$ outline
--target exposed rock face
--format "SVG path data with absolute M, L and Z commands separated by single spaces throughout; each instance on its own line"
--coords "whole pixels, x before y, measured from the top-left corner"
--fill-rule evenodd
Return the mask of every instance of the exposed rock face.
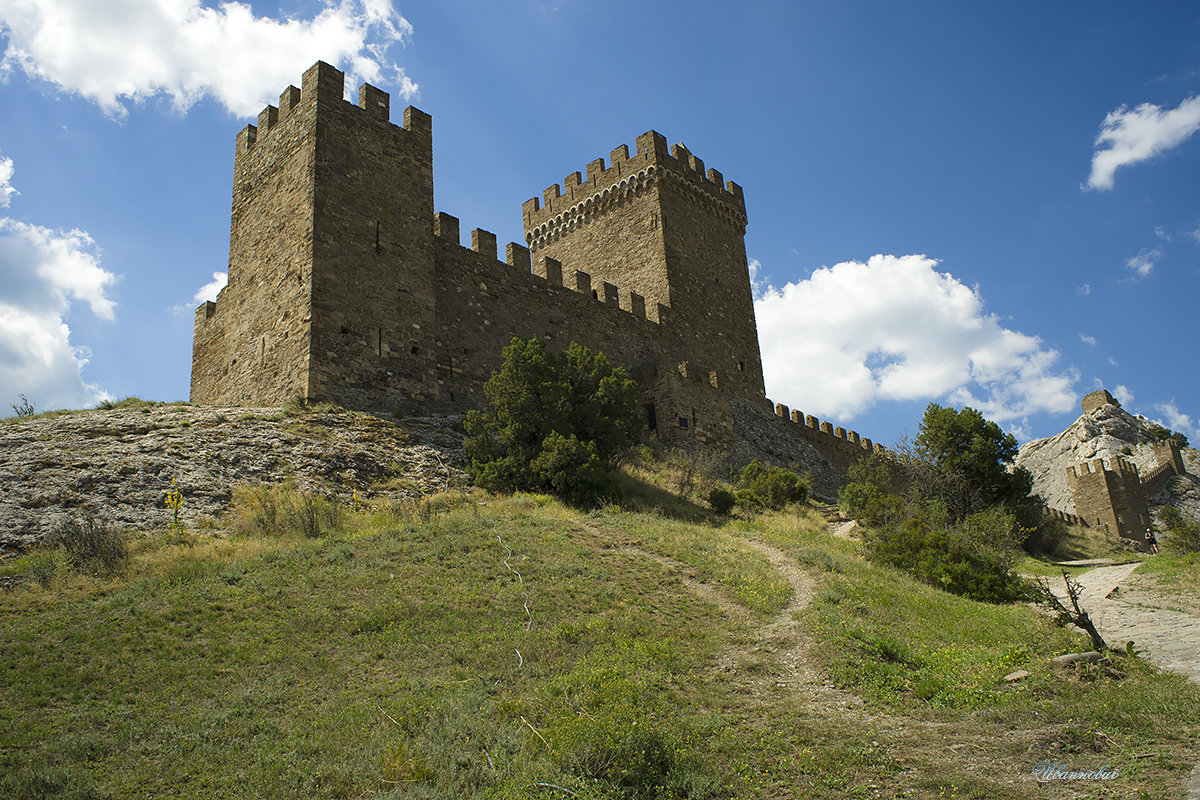
M 181 515 L 187 525 L 223 512 L 236 485 L 294 481 L 298 489 L 313 490 L 349 501 L 354 490 L 364 500 L 385 492 L 402 498 L 438 491 L 448 483 L 461 482 L 461 435 L 453 431 L 450 418 L 424 418 L 399 424 L 363 414 L 339 412 L 289 416 L 277 409 L 223 408 L 163 405 L 78 412 L 61 416 L 0 421 L 0 543 L 29 544 L 50 532 L 66 516 L 88 513 L 108 523 L 144 529 L 168 527 L 172 515 L 164 500 L 176 481 L 183 498 Z
M 1106 460 L 1121 457 L 1137 466 L 1140 473 L 1146 475 L 1160 463 L 1151 445 L 1150 423 L 1142 418 L 1133 416 L 1115 405 L 1104 404 L 1084 414 L 1066 430 L 1054 437 L 1031 441 L 1020 447 L 1015 463 L 1027 469 L 1033 477 L 1033 491 L 1044 499 L 1049 507 L 1073 514 L 1077 513 L 1067 476 L 1068 469 L 1080 463 L 1100 458 Z M 1183 513 L 1194 518 L 1200 518 L 1200 465 L 1200 452 L 1186 448 L 1183 456 L 1188 475 L 1171 477 L 1158 493 L 1147 499 L 1151 510 L 1167 504 L 1178 506 Z

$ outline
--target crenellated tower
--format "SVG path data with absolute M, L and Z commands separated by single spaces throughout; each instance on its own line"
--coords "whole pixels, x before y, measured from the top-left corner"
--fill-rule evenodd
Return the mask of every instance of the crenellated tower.
M 358 106 L 344 100 L 344 73 L 321 61 L 304 73 L 300 88 L 288 86 L 277 106 L 269 106 L 236 137 L 228 282 L 215 303 L 205 303 L 196 312 L 192 382 L 193 403 L 280 404 L 294 397 L 335 401 L 351 407 L 385 407 L 399 394 L 425 405 L 438 396 L 433 353 L 434 290 L 432 139 L 430 116 L 412 107 L 405 110 L 403 129 L 389 122 L 389 95 L 366 83 L 359 89 Z
M 625 144 L 611 152 L 607 167 L 602 157 L 586 165 L 586 178 L 578 171 L 523 204 L 525 239 L 540 270 L 553 270 L 556 263 L 570 264 L 589 275 L 596 294 L 627 286 L 627 293 L 619 299 L 621 305 L 637 314 L 643 306 L 648 318 L 670 326 L 698 360 L 720 375 L 722 388 L 753 400 L 763 399 L 765 392 L 744 240 L 747 219 L 742 188 L 705 165 L 681 144 L 669 147 L 661 134 L 650 131 L 636 138 L 636 152 L 631 156 Z

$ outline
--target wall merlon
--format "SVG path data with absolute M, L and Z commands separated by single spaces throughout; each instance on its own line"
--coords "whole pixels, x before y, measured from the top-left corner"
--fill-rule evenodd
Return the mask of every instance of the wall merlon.
M 247 152 L 254 146 L 257 138 L 257 126 L 249 124 L 237 134 L 235 150 L 237 156 Z
M 432 119 L 429 114 L 411 105 L 405 108 L 403 119 L 404 130 L 427 139 L 432 147 Z
M 776 416 L 786 418 L 784 419 L 789 419 L 789 408 L 785 405 L 781 403 L 775 403 L 775 412 Z
M 582 181 L 581 172 L 575 171 L 565 177 L 563 183 L 564 192 L 565 196 L 569 197 L 573 196 L 570 190 L 580 185 Z
M 640 156 L 649 156 L 651 160 L 657 160 L 669 155 L 666 139 L 656 131 L 652 130 L 637 137 L 635 141 L 636 152 Z
M 790 414 L 790 421 L 796 424 L 803 425 L 804 423 L 805 416 L 803 412 L 797 409 L 793 409 Z
M 826 421 L 820 421 L 820 432 L 827 434 L 832 435 L 833 431 L 833 427 L 831 423 Z
M 590 295 L 592 291 L 591 284 L 591 277 L 589 273 L 576 270 L 574 273 L 574 285 L 575 291 L 586 295 Z
M 532 268 L 531 255 L 529 249 L 516 243 L 509 242 L 506 246 L 506 263 L 511 266 L 523 272 L 531 272 Z
M 646 311 L 645 300 L 643 296 L 635 292 L 629 292 L 629 301 L 630 305 L 629 310 L 633 315 L 642 319 L 646 319 Z
M 563 286 L 563 272 L 561 262 L 554 258 L 542 256 L 538 261 L 534 273 L 539 276 L 545 279 L 551 284 L 557 286 Z
M 285 118 L 289 115 L 293 108 L 300 104 L 301 96 L 301 90 L 294 85 L 290 85 L 281 93 L 278 106 L 281 119 Z
M 460 233 L 460 223 L 459 219 L 445 212 L 437 212 L 434 216 L 434 235 L 451 240 L 456 244 L 461 244 Z
M 523 218 L 526 228 L 530 225 L 532 215 L 539 211 L 541 206 L 539 199 L 535 197 L 525 201 L 522 207 Z
M 497 238 L 495 234 L 482 229 L 477 228 L 472 230 L 471 237 L 471 249 L 476 252 L 493 260 L 497 260 Z
M 543 190 L 543 199 L 548 209 L 554 199 L 562 196 L 562 189 L 558 184 L 554 184 Z
M 810 429 L 819 430 L 820 426 L 820 420 L 813 415 L 805 415 L 805 426 Z
M 325 62 L 319 61 L 303 73 L 301 84 L 301 101 L 307 103 L 330 103 L 344 100 L 345 83 L 344 72 Z
M 599 180 L 605 171 L 605 161 L 602 157 L 589 162 L 586 167 L 587 177 L 588 182 L 595 182 Z
M 619 307 L 619 294 L 617 286 L 608 282 L 602 282 L 603 294 L 603 301 L 607 304 Z
M 358 106 L 370 115 L 388 121 L 390 118 L 390 94 L 367 83 L 363 83 L 358 89 Z
M 277 107 L 268 104 L 258 115 L 258 129 L 261 134 L 265 135 L 278 123 L 279 111 Z
M 846 440 L 846 430 L 839 426 L 834 428 L 833 434 L 836 439 Z
M 627 145 L 622 144 L 610 152 L 610 162 L 615 168 L 619 163 L 629 159 L 629 149 Z

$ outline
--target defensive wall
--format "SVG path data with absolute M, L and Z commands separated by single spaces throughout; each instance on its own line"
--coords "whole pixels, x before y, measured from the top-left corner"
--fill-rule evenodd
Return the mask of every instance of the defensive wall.
M 636 378 L 645 426 L 666 442 L 728 443 L 734 435 L 729 398 L 741 397 L 812 445 L 841 470 L 872 448 L 869 441 L 811 417 L 777 421 L 765 394 L 744 242 L 746 219 L 742 188 L 653 130 L 637 137 L 633 155 L 624 144 L 591 164 L 522 206 L 526 244 L 506 243 L 501 261 L 497 237 L 476 227 L 464 247 L 458 218 L 433 209 L 432 118 L 412 106 L 404 111 L 402 127 L 391 123 L 389 94 L 365 83 L 355 104 L 343 100 L 344 74 L 320 61 L 236 137 L 228 283 L 215 300 L 196 311 L 191 400 L 200 404 L 279 405 L 295 397 L 372 411 L 455 412 L 484 405 L 483 386 L 513 336 L 540 337 L 557 350 L 575 341 L 604 353 Z
M 1070 523 L 1099 528 L 1139 542 L 1144 541 L 1145 532 L 1152 524 L 1148 501 L 1160 490 L 1171 476 L 1186 473 L 1181 452 L 1175 442 L 1166 440 L 1152 443 L 1158 464 L 1143 476 L 1135 464 L 1119 456 L 1108 459 L 1095 459 L 1074 465 L 1066 471 L 1076 511 L 1075 516 L 1059 510 L 1051 510 L 1051 514 Z M 1116 404 L 1116 400 L 1105 389 L 1087 394 L 1080 404 L 1085 415 L 1107 404 Z

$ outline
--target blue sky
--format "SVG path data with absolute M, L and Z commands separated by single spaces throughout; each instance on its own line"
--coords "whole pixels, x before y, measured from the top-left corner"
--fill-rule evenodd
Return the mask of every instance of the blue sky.
M 508 241 L 522 241 L 521 202 L 652 127 L 745 188 L 760 335 L 769 397 L 886 443 L 914 433 L 926 403 L 973 405 L 1022 439 L 1053 435 L 1075 420 L 1081 395 L 1103 385 L 1136 412 L 1200 440 L 1193 311 L 1200 280 L 1200 6 L 1183 2 L 797 2 L 787 3 L 507 2 L 350 0 L 220 3 L 193 0 L 0 0 L 0 410 L 25 393 L 40 410 L 93 404 L 102 397 L 187 398 L 193 309 L 226 263 L 234 134 L 318 58 L 390 92 L 396 122 L 409 102 L 434 116 L 436 207 Z

